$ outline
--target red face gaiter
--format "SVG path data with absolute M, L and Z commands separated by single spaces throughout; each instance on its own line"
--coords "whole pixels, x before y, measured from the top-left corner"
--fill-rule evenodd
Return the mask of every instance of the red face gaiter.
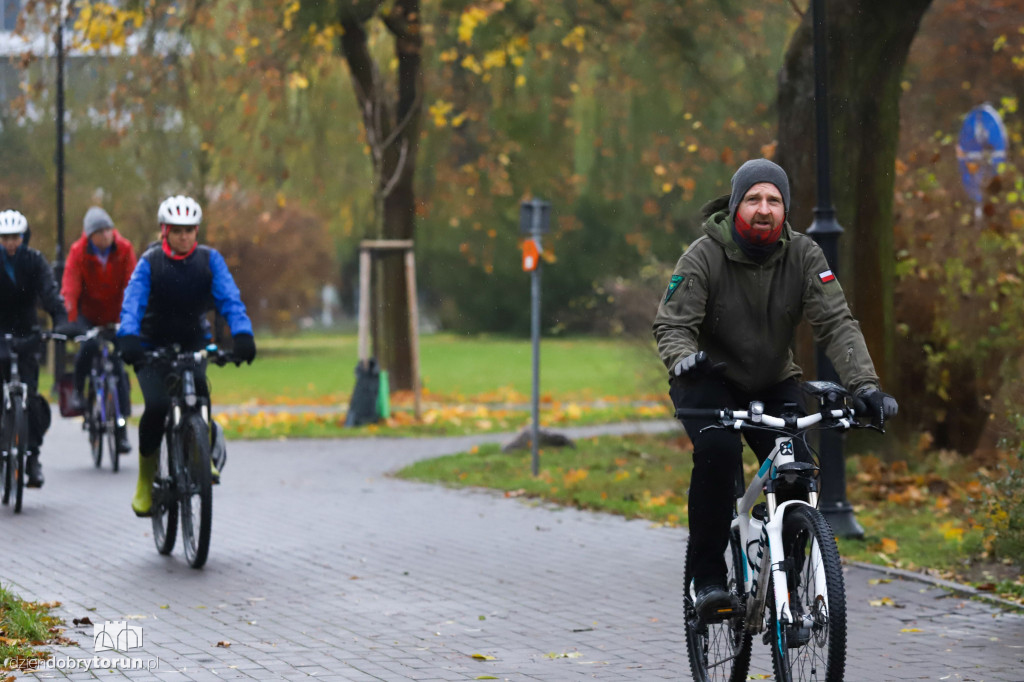
M 175 254 L 171 248 L 167 240 L 167 236 L 169 229 L 167 225 L 161 225 L 162 249 L 165 255 L 176 260 L 183 260 L 194 252 L 198 245 L 198 239 L 193 245 L 191 249 L 186 254 Z
M 755 230 L 746 222 L 740 216 L 737 211 L 734 223 L 737 232 L 741 238 L 749 244 L 756 246 L 768 246 L 777 242 L 781 235 L 783 225 L 785 222 L 785 215 L 778 226 L 775 227 L 772 231 L 767 233 Z

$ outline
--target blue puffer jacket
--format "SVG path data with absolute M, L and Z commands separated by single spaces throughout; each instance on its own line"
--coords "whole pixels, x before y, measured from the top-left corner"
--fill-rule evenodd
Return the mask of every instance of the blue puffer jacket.
M 139 260 L 125 291 L 118 336 L 139 335 L 146 346 L 165 346 L 178 343 L 184 351 L 199 350 L 210 341 L 209 325 L 205 314 L 215 308 L 226 320 L 233 334 L 252 334 L 252 326 L 238 288 L 221 254 L 209 246 L 199 246 L 184 259 L 172 259 L 164 253 L 161 244 L 157 243 L 149 248 Z

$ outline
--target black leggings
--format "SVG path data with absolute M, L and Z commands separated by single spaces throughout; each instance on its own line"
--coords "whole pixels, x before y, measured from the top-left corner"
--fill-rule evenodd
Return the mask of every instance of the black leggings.
M 691 568 L 697 590 L 707 584 L 724 584 L 726 567 L 724 557 L 730 525 L 737 495 L 741 490 L 742 445 L 739 431 L 713 429 L 701 433 L 701 429 L 712 424 L 710 420 L 684 419 L 683 425 L 694 446 L 693 457 L 694 461 L 688 499 L 689 540 L 694 564 Z M 795 404 L 789 409 L 803 415 L 805 397 L 796 379 L 790 379 L 753 394 L 746 393 L 722 377 L 671 382 L 670 395 L 676 408 L 719 408 L 746 409 L 753 399 L 764 402 L 766 413 L 779 416 L 787 403 Z M 768 432 L 746 431 L 742 434 L 761 463 L 774 447 L 776 435 Z M 812 461 L 804 443 L 797 441 L 795 445 L 797 460 Z
M 148 364 L 136 370 L 136 374 L 145 402 L 145 408 L 140 420 L 139 431 L 139 451 L 141 456 L 151 456 L 157 454 L 164 431 L 165 418 L 170 407 L 170 393 L 166 384 L 172 377 L 169 366 Z M 205 374 L 205 367 L 198 367 L 194 373 L 196 392 L 199 396 L 209 398 L 209 389 Z

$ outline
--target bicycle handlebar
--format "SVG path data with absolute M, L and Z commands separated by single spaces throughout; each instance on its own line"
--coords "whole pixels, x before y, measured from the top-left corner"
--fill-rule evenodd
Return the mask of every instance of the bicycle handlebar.
M 144 359 L 141 364 L 151 364 L 163 361 L 179 362 L 184 361 L 191 361 L 197 363 L 206 360 L 221 367 L 233 363 L 237 366 L 244 362 L 233 354 L 225 351 L 212 344 L 198 351 L 191 351 L 183 352 L 174 348 L 164 347 L 147 350 L 144 355 Z
M 756 401 L 746 410 L 695 408 L 678 408 L 675 413 L 677 419 L 704 419 L 719 422 L 713 426 L 738 430 L 745 428 L 768 428 L 793 433 L 801 431 L 821 422 L 827 417 L 835 420 L 824 428 L 842 429 L 875 427 L 857 422 L 852 408 L 825 410 L 802 416 L 779 417 L 763 413 L 763 404 Z

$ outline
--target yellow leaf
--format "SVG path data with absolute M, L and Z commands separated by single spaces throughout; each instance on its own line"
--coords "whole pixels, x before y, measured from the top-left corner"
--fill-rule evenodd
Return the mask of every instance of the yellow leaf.
M 882 538 L 881 543 L 881 551 L 886 554 L 895 554 L 899 549 L 898 543 L 894 540 L 890 538 Z
M 493 656 L 476 653 L 474 653 L 471 657 L 476 660 L 488 661 L 493 660 L 497 659 Z
M 885 597 L 878 600 L 870 600 L 869 605 L 874 607 L 895 606 L 894 600 L 889 597 Z
M 902 633 L 916 633 L 921 632 L 923 631 L 919 628 L 903 628 L 899 631 Z

